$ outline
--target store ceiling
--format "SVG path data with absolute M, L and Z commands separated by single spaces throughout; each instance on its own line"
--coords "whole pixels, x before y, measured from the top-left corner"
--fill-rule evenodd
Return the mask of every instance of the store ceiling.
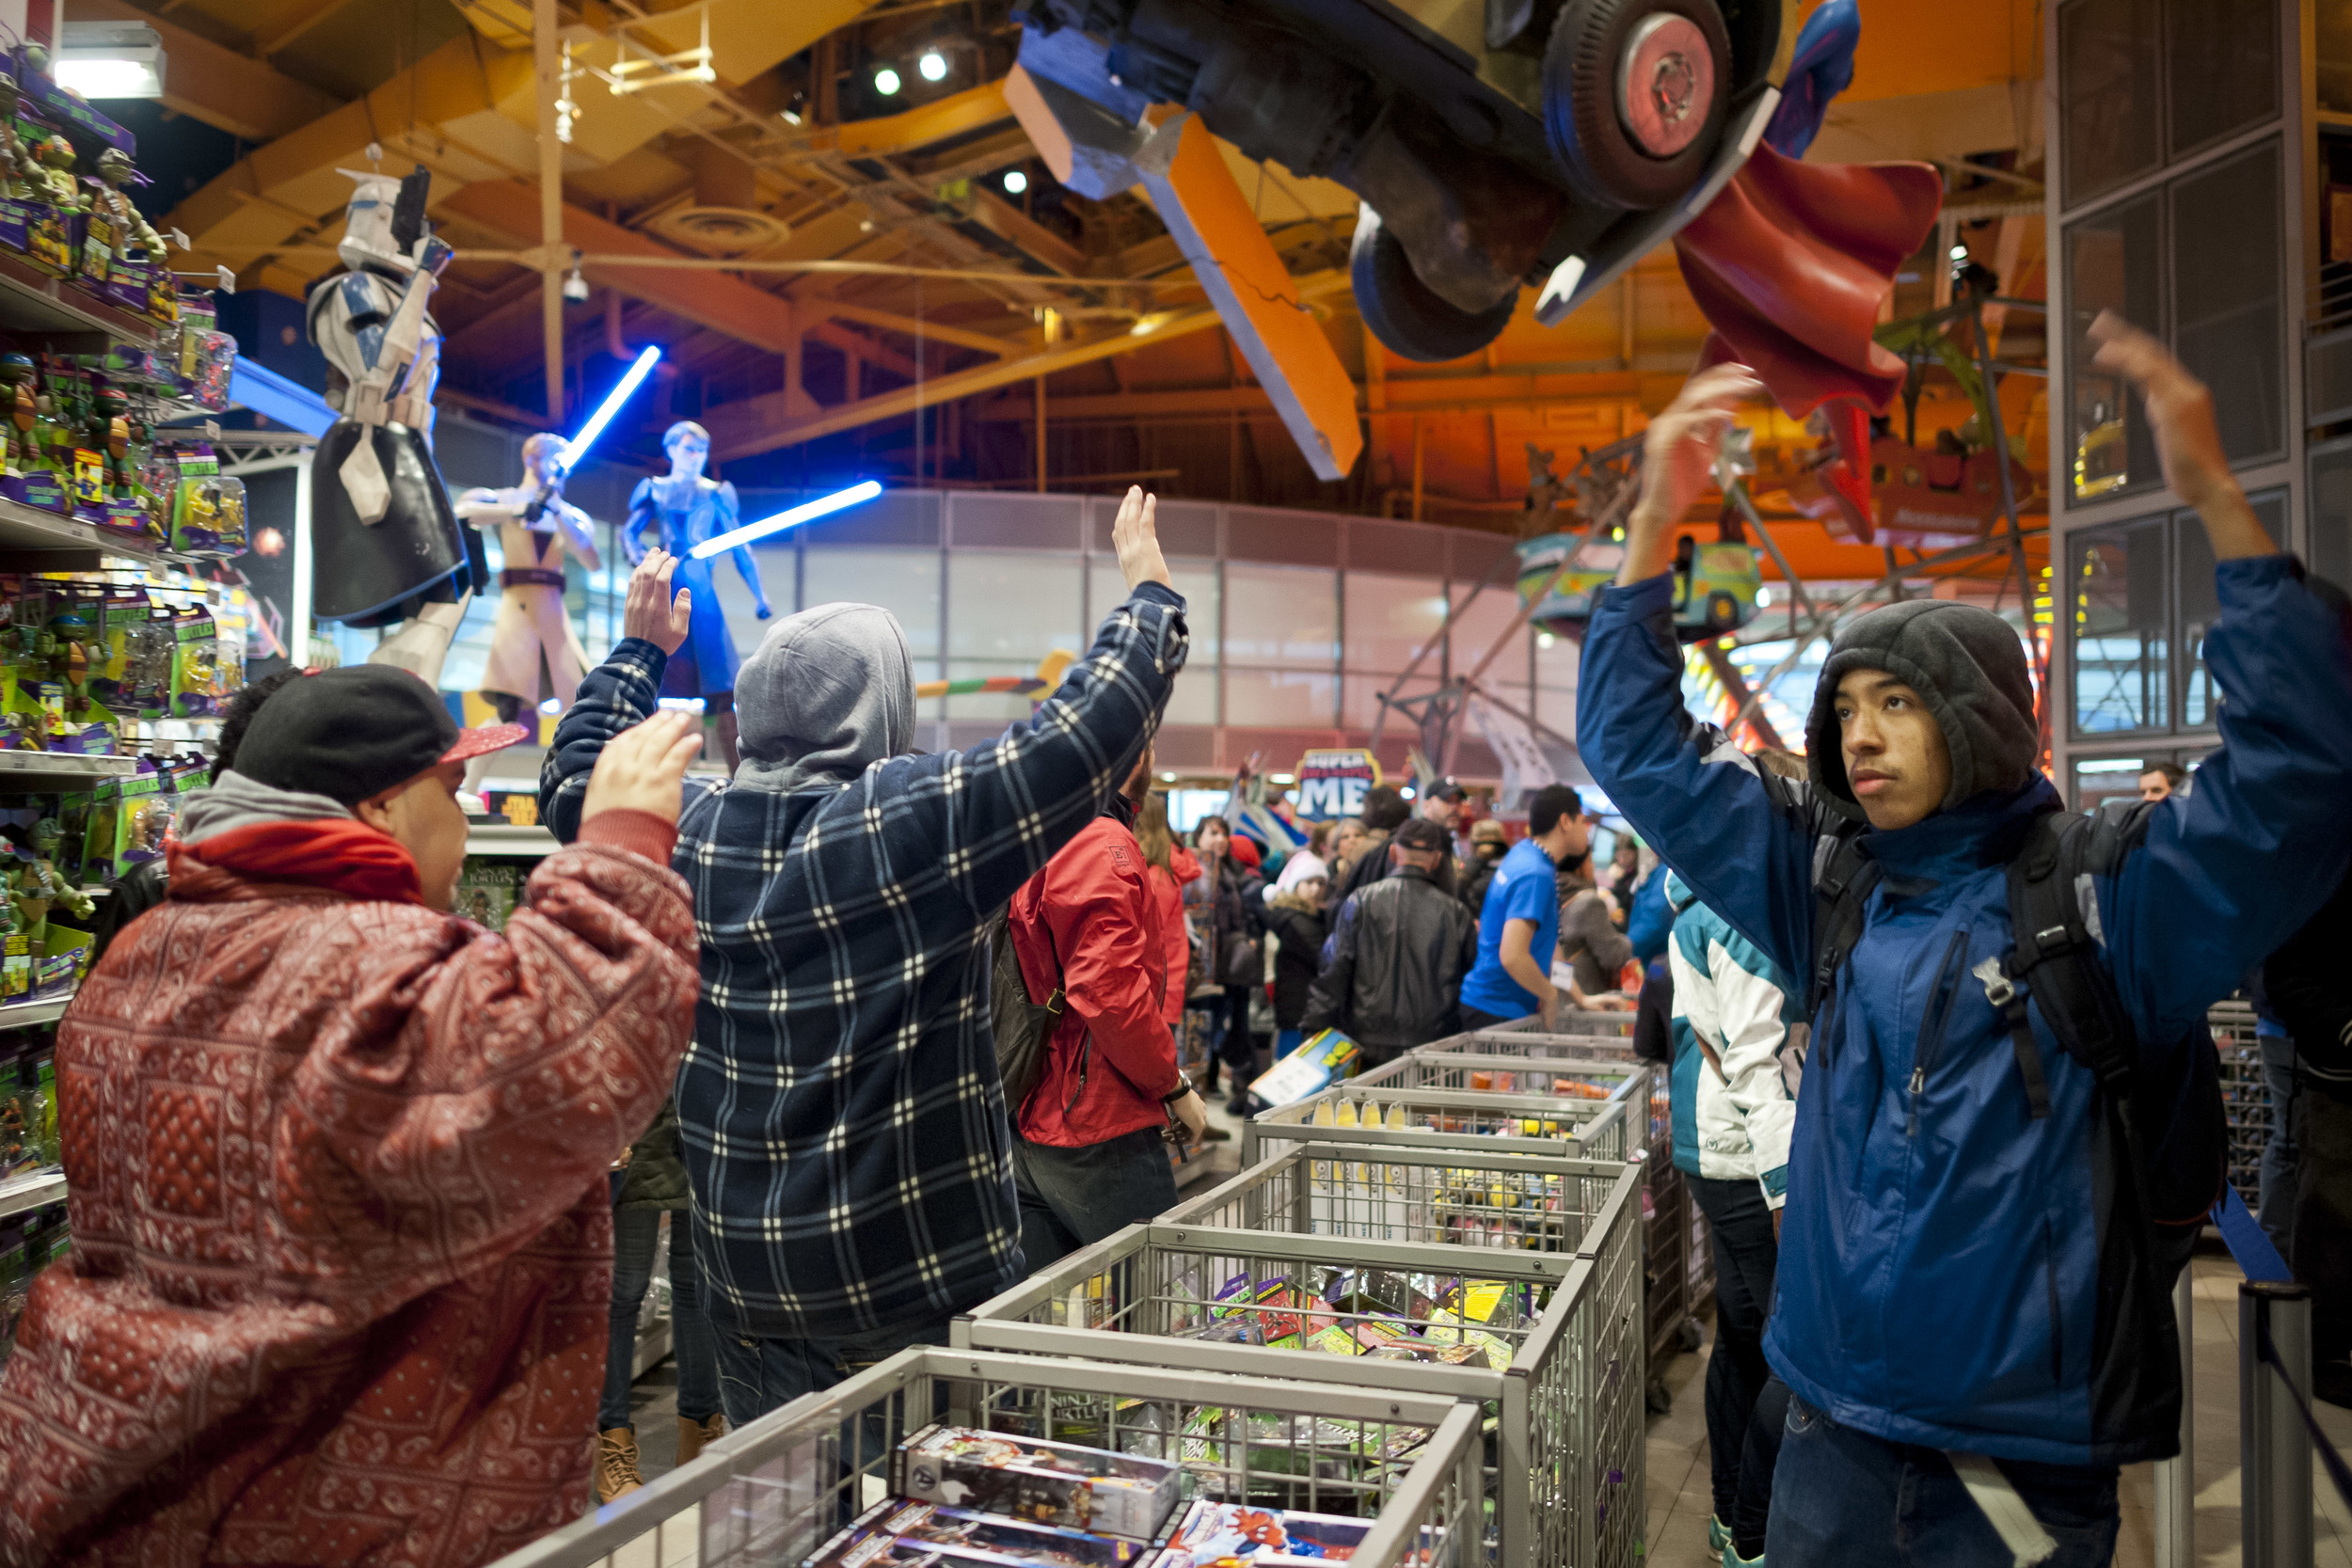
M 1299 458 L 1148 204 L 1134 193 L 1098 204 L 1056 187 L 998 90 L 1019 40 L 1007 0 L 577 0 L 557 9 L 580 112 L 563 162 L 565 244 L 592 256 L 735 259 L 741 271 L 587 265 L 592 298 L 563 309 L 566 415 L 619 373 L 615 356 L 660 341 L 675 372 L 614 439 L 647 458 L 673 411 L 697 413 L 715 433 L 718 461 L 739 483 L 791 484 L 858 476 L 1005 486 L 1032 481 L 1041 396 L 1055 487 L 1102 489 L 1132 474 L 1170 494 L 1406 515 L 1418 483 L 1424 516 L 1465 526 L 1515 529 L 1531 441 L 1562 461 L 1636 427 L 1673 392 L 1707 331 L 1667 250 L 1556 329 L 1522 317 L 1481 356 L 1448 366 L 1414 365 L 1381 352 L 1356 318 L 1343 274 L 1356 201 L 1341 187 L 1226 154 L 1357 384 L 1370 423 L 1366 455 L 1347 481 L 1319 483 Z M 75 0 L 76 17 L 144 15 L 166 35 L 172 107 L 244 138 L 235 161 L 162 216 L 247 283 L 295 295 L 330 265 L 352 168 L 378 143 L 387 172 L 433 168 L 436 219 L 461 252 L 515 252 L 538 245 L 538 106 L 526 0 Z M 2034 0 L 1960 8 L 1939 0 L 1866 0 L 1855 82 L 1835 107 L 1815 157 L 1932 157 L 1952 169 L 1956 209 L 2039 201 L 2040 20 Z M 547 423 L 540 275 L 526 264 L 470 256 L 452 267 L 438 296 L 448 401 L 516 422 Z M 2017 294 L 2042 295 L 2042 219 L 2031 213 L 1968 223 L 1956 235 Z M 622 59 L 696 49 L 707 24 L 714 79 L 615 96 L 601 78 Z M 1879 556 L 1795 523 L 1788 531 L 1805 576 L 1869 576 Z M 2040 387 L 2015 376 L 2003 397 L 2047 459 Z M 2002 359 L 2038 362 L 2041 324 L 2018 312 L 2003 325 Z M 1931 304 L 1935 268 L 1925 252 L 1897 293 L 1899 312 Z M 1968 410 L 1931 384 L 1920 410 L 1921 440 Z M 790 272 L 777 262 L 885 263 L 899 274 Z M 1760 419 L 1759 437 L 1794 451 L 1811 443 L 1787 421 Z M 931 83 L 917 63 L 935 49 L 947 70 Z M 900 78 L 894 95 L 876 89 L 884 66 Z

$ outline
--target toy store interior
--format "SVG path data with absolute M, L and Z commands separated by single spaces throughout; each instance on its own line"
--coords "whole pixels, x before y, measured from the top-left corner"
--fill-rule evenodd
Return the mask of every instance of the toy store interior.
M 2352 1564 L 2352 0 L 0 0 L 0 1568 L 128 1561 L 913 1568 L 1734 1568 Z

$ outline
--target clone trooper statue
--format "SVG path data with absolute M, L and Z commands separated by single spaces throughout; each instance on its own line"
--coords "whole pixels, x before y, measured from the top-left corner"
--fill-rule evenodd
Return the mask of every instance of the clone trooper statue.
M 565 441 L 561 436 L 543 433 L 532 436 L 523 445 L 524 483 L 504 489 L 474 488 L 460 496 L 454 513 L 470 530 L 496 531 L 502 557 L 500 606 L 481 689 L 502 721 L 511 723 L 540 699 L 543 669 L 548 694 L 567 708 L 587 668 L 584 650 L 565 610 L 564 561 L 567 551 L 592 572 L 602 566 L 588 515 L 564 499 Z M 469 764 L 465 787 L 475 790 L 494 758 L 486 753 Z
M 402 626 L 371 656 L 371 661 L 399 664 L 434 685 L 470 596 L 487 577 L 479 540 L 456 520 L 429 446 L 440 336 L 426 308 L 452 247 L 430 233 L 423 213 L 431 174 L 421 167 L 405 179 L 342 170 L 356 184 L 339 253 L 348 268 L 313 288 L 306 307 L 309 329 L 329 364 L 327 400 L 342 416 L 322 439 L 313 458 L 314 610 L 318 618 L 363 627 Z

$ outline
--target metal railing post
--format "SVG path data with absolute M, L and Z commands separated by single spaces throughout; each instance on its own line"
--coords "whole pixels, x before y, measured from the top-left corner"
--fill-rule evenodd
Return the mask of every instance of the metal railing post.
M 2292 1398 L 2279 1384 L 2281 1371 L 2301 1390 L 2310 1387 L 2310 1291 L 2295 1282 L 2244 1281 L 2239 1286 L 2240 1418 L 2243 1565 L 2247 1568 L 2308 1568 L 2314 1559 L 2312 1440 Z M 2259 1351 L 2265 1343 L 2278 1366 L 2267 1365 Z
M 2192 1568 L 2197 1562 L 2194 1522 L 2195 1467 L 2193 1268 L 2184 1267 L 2175 1285 L 2174 1307 L 2181 1358 L 2182 1396 L 2179 1455 L 2154 1465 L 2153 1568 Z

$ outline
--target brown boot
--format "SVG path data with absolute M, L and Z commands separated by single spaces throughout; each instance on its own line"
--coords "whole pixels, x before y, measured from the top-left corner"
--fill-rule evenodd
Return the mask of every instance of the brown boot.
M 707 1443 L 717 1439 L 725 1433 L 725 1419 L 723 1414 L 715 1414 L 701 1422 L 680 1416 L 676 1463 L 681 1467 L 698 1457 Z
M 604 1430 L 598 1433 L 596 1476 L 596 1489 L 599 1504 L 608 1504 L 643 1487 L 634 1431 L 628 1427 Z

